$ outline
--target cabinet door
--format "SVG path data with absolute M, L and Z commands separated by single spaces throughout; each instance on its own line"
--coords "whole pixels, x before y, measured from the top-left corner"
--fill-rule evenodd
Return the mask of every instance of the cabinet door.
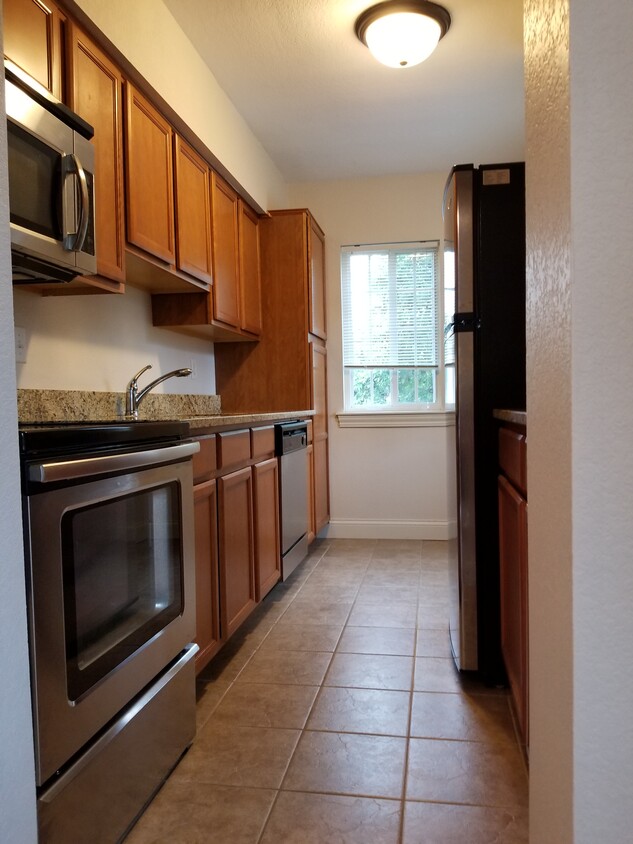
M 239 265 L 238 260 L 238 197 L 235 191 L 216 174 L 212 176 L 212 216 L 214 281 L 213 286 L 214 319 L 234 328 L 240 327 L 238 278 Z
M 251 612 L 256 604 L 252 499 L 252 476 L 250 466 L 219 478 L 218 512 L 221 610 L 222 630 L 225 638 L 229 638 Z
M 125 281 L 125 252 L 123 174 L 122 83 L 121 72 L 78 26 L 68 22 L 69 105 L 94 127 L 96 220 L 97 271 L 100 276 L 120 283 Z M 122 283 L 117 286 L 122 290 Z
M 125 129 L 126 157 L 127 238 L 129 242 L 168 264 L 175 264 L 173 184 L 172 130 L 170 125 L 144 97 L 130 84 L 126 82 L 126 125 Z
M 219 649 L 221 642 L 219 599 L 218 558 L 217 511 L 216 480 L 211 480 L 194 486 L 194 510 L 196 573 L 196 642 L 200 649 L 196 657 L 196 671 L 200 671 L 206 665 Z
M 312 407 L 315 412 L 313 419 L 314 481 L 315 534 L 329 521 L 329 483 L 327 413 L 327 369 L 326 365 L 327 355 L 326 348 L 318 342 L 310 341 L 311 379 L 311 389 Z
M 314 496 L 315 484 L 314 448 L 312 443 L 307 446 L 308 475 L 307 486 L 308 516 L 308 532 L 307 537 L 309 545 L 315 539 L 316 535 L 315 504 Z
M 504 661 L 514 700 L 519 728 L 526 744 L 528 740 L 528 664 L 527 541 L 527 502 L 504 477 L 498 477 L 499 504 L 500 576 L 501 611 L 501 644 Z
M 313 419 L 313 439 L 317 439 L 327 436 L 327 352 L 325 346 L 310 341 L 311 381 L 311 406 L 315 413 Z
M 256 336 L 260 336 L 262 323 L 259 237 L 259 221 L 257 216 L 240 198 L 239 203 L 239 271 L 240 293 L 240 325 L 243 330 Z
M 280 549 L 278 459 L 274 457 L 253 466 L 254 494 L 254 511 L 257 600 L 261 600 L 279 580 L 281 575 Z
M 210 187 L 210 169 L 205 161 L 177 135 L 175 141 L 176 244 L 177 264 L 179 269 L 210 285 L 212 279 L 211 260 Z
M 325 251 L 324 234 L 314 219 L 310 215 L 308 219 L 309 229 L 308 245 L 309 251 L 309 332 L 325 340 L 326 338 L 326 315 L 325 292 Z
M 328 457 L 328 442 L 326 438 L 321 440 L 317 440 L 313 443 L 314 475 L 314 501 L 315 523 L 315 534 L 325 526 L 329 521 L 329 480 Z
M 59 99 L 63 99 L 62 54 L 62 38 L 61 33 L 63 16 L 57 6 L 49 0 L 3 0 L 3 36 L 5 56 L 11 60 Z

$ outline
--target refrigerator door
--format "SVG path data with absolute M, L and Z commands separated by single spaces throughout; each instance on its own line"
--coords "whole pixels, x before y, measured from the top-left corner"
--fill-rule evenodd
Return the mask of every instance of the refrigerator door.
M 478 666 L 477 572 L 476 559 L 475 502 L 475 479 L 474 334 L 476 323 L 474 292 L 475 253 L 474 212 L 474 169 L 469 166 L 454 169 L 448 180 L 444 197 L 444 249 L 445 271 L 455 274 L 455 311 L 452 321 L 455 340 L 456 382 L 456 535 L 449 543 L 449 572 L 451 601 L 449 623 L 451 646 L 457 667 L 461 670 L 476 670 Z

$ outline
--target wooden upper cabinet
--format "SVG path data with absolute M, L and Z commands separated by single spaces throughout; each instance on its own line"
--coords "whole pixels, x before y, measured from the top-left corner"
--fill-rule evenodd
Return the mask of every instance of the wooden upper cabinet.
M 325 273 L 325 235 L 311 215 L 308 218 L 309 234 L 308 240 L 309 280 L 310 289 L 309 304 L 309 331 L 322 339 L 326 339 Z
M 212 282 L 211 230 L 210 215 L 210 183 L 211 173 L 208 164 L 184 141 L 176 134 L 175 141 L 176 246 L 177 265 L 179 269 L 208 284 Z
M 94 127 L 96 220 L 97 272 L 99 276 L 119 283 L 125 281 L 125 244 L 123 178 L 122 80 L 121 72 L 93 41 L 70 21 L 67 26 L 68 98 L 70 107 Z
M 239 272 L 238 245 L 238 195 L 222 178 L 214 173 L 212 181 L 212 219 L 214 282 L 213 291 L 213 315 L 215 320 L 239 330 L 240 324 L 238 276 Z
M 175 264 L 175 243 L 174 224 L 172 130 L 171 126 L 146 98 L 142 96 L 130 83 L 126 81 L 126 121 L 125 125 L 126 163 L 127 238 L 130 243 L 168 264 Z
M 4 55 L 11 60 L 59 99 L 63 99 L 63 47 L 62 28 L 65 17 L 57 6 L 48 0 L 44 2 L 37 0 L 3 0 L 3 25 Z
M 238 205 L 239 212 L 238 216 L 239 270 L 240 300 L 240 326 L 242 330 L 256 336 L 260 336 L 262 323 L 259 235 L 259 217 L 240 199 Z

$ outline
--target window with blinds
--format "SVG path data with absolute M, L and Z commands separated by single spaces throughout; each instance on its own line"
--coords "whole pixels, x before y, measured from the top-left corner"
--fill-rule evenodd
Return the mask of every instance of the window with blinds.
M 400 244 L 376 244 L 341 248 L 343 347 L 345 406 L 347 410 L 437 410 L 444 402 L 438 399 L 438 371 L 443 354 L 438 277 L 438 241 Z

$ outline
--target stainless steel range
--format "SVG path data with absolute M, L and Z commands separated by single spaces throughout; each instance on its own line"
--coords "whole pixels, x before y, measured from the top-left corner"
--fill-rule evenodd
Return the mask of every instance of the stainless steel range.
M 40 840 L 48 842 L 116 841 L 124 834 L 193 739 L 195 731 L 195 602 L 191 455 L 200 447 L 186 440 L 188 425 L 178 422 L 135 422 L 131 423 L 34 426 L 21 428 L 24 517 Z

